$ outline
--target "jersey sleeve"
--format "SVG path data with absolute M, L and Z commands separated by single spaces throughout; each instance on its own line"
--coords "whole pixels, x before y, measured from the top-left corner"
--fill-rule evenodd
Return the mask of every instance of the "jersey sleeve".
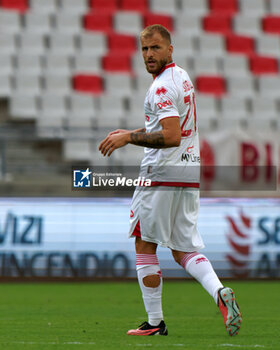
M 178 110 L 178 91 L 174 85 L 170 84 L 166 84 L 161 86 L 156 87 L 154 90 L 154 96 L 153 102 L 154 100 L 153 106 L 154 112 L 158 119 L 159 120 L 170 117 L 180 117 Z

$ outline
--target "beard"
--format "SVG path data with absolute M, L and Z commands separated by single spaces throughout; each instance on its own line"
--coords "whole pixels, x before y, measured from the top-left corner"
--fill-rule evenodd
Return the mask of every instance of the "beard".
M 162 59 L 158 61 L 155 61 L 154 59 L 153 64 L 154 62 L 154 67 L 149 67 L 149 62 L 147 61 L 145 62 L 146 68 L 146 69 L 148 72 L 148 73 L 156 75 L 165 67 L 168 62 L 168 59 Z

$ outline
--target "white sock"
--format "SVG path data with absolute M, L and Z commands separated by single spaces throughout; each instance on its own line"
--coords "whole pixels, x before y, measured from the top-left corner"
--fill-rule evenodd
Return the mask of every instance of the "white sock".
M 162 280 L 160 268 L 157 258 L 155 254 L 136 254 L 136 267 L 138 280 L 142 293 L 142 295 L 146 311 L 148 315 L 148 322 L 153 326 L 157 326 L 163 319 L 162 305 L 161 301 L 162 289 Z M 150 287 L 146 287 L 143 282 L 143 278 L 150 275 L 160 275 L 160 283 L 158 287 L 154 288 Z
M 211 264 L 205 256 L 201 254 L 195 252 L 193 253 L 186 253 L 182 259 L 181 264 L 187 272 L 197 280 L 206 290 L 213 298 L 216 304 L 217 302 L 218 294 L 218 290 L 223 287 L 223 286 L 216 274 Z

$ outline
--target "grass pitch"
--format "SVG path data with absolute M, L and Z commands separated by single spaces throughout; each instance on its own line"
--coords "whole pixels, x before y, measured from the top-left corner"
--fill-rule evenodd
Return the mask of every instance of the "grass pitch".
M 16 350 L 21 349 L 34 349 L 38 350 L 51 349 L 69 349 L 78 350 L 91 349 L 95 350 L 112 349 L 127 350 L 152 348 L 159 349 L 204 349 L 232 349 L 236 348 L 247 349 L 280 349 L 280 337 L 279 333 L 280 315 L 280 282 L 235 282 L 225 283 L 234 289 L 243 315 L 243 324 L 239 335 L 235 337 L 229 337 L 225 330 L 221 314 L 211 298 L 197 282 L 177 282 L 165 281 L 163 291 L 163 304 L 165 319 L 169 332 L 169 336 L 140 337 L 126 336 L 126 330 L 137 327 L 146 317 L 140 291 L 137 282 L 100 283 L 1 284 L 0 288 L 1 304 L 0 323 L 0 349 Z

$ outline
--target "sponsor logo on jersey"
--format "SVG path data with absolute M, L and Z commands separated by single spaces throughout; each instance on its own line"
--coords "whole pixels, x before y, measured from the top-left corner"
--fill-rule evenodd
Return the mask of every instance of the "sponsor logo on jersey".
M 183 82 L 183 86 L 184 92 L 187 92 L 191 90 L 192 88 L 193 90 L 193 86 L 191 82 L 186 80 Z
M 157 93 L 155 94 L 160 96 L 161 95 L 165 95 L 167 93 L 167 89 L 166 91 L 165 87 L 159 87 L 161 88 L 157 88 L 156 92 Z
M 160 109 L 165 108 L 172 105 L 172 102 L 169 100 L 167 100 L 160 103 L 157 103 L 157 105 Z
M 195 163 L 200 163 L 200 156 L 193 155 L 194 147 L 195 146 L 189 146 L 188 148 L 187 146 L 186 152 L 182 154 L 181 159 L 181 161 L 183 161 Z

